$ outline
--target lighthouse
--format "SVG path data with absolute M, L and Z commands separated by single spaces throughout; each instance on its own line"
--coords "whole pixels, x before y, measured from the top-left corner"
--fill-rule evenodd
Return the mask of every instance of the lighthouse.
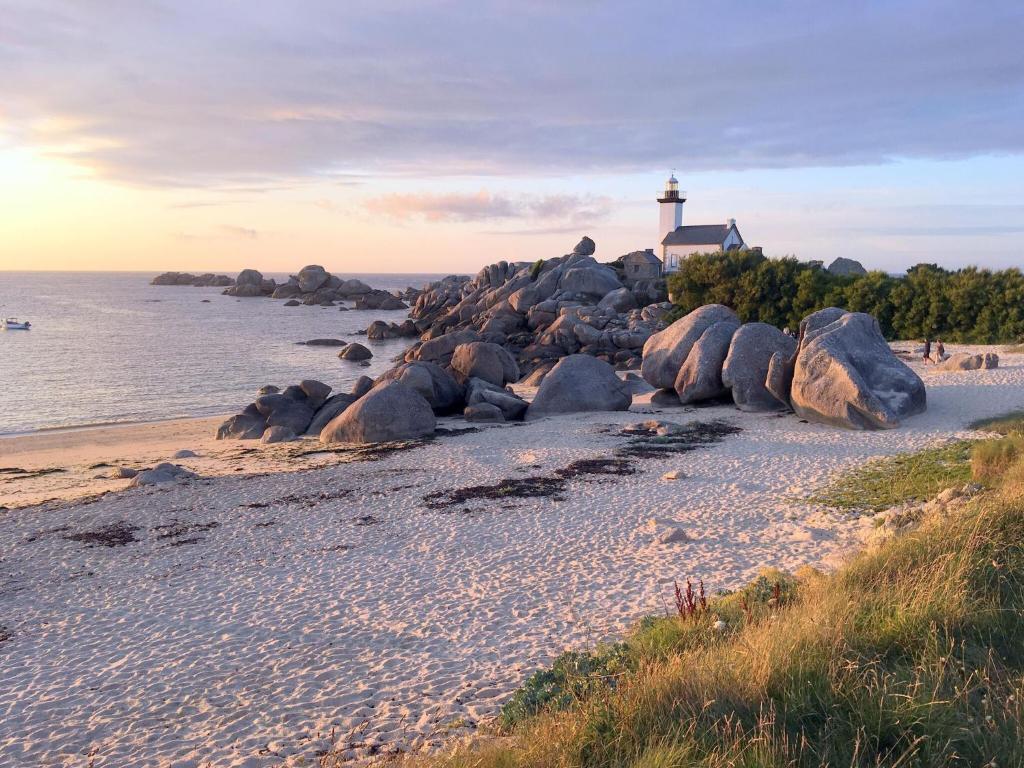
M 662 196 L 658 198 L 660 217 L 658 243 L 661 244 L 669 233 L 673 232 L 682 225 L 683 204 L 686 200 L 686 192 L 679 190 L 678 182 L 673 173 L 667 181 Z

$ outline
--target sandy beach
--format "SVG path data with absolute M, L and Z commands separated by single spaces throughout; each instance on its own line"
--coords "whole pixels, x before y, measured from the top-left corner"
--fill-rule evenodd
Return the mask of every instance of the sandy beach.
M 803 422 L 794 415 L 746 414 L 731 407 L 655 408 L 641 395 L 630 412 L 577 415 L 469 430 L 461 418 L 440 421 L 450 433 L 402 450 L 331 452 L 310 441 L 273 446 L 212 440 L 215 418 L 37 434 L 0 440 L 0 467 L 27 470 L 0 474 L 0 635 L 0 752 L 2 765 L 185 766 L 308 766 L 329 749 L 362 763 L 396 751 L 431 749 L 478 730 L 529 674 L 561 652 L 615 638 L 640 616 L 665 612 L 674 579 L 703 579 L 708 591 L 736 587 L 764 568 L 832 567 L 861 545 L 867 521 L 806 505 L 802 500 L 834 476 L 871 458 L 916 449 L 970 433 L 971 421 L 1024 407 L 1024 355 L 1004 355 L 996 370 L 939 373 L 914 365 L 928 386 L 928 411 L 890 432 L 850 432 Z M 626 451 L 634 439 L 622 427 L 652 418 L 684 425 L 720 423 L 740 430 L 692 451 L 657 460 Z M 128 481 L 93 478 L 113 466 L 147 467 L 183 448 L 199 455 L 177 462 L 202 476 L 188 483 L 126 489 Z M 647 523 L 652 518 L 670 519 L 686 530 L 689 540 L 661 545 Z M 566 470 L 576 461 L 606 460 L 598 474 Z

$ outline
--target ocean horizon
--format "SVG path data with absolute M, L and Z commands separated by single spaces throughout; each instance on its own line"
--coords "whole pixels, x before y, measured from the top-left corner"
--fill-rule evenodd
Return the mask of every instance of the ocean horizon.
M 289 385 L 306 378 L 320 379 L 338 391 L 346 390 L 361 374 L 375 377 L 393 365 L 393 359 L 410 345 L 409 339 L 370 342 L 355 333 L 376 319 L 402 320 L 407 311 L 351 310 L 314 306 L 285 307 L 281 300 L 224 296 L 220 287 L 152 286 L 149 281 L 160 272 L 18 271 L 0 271 L 0 316 L 31 320 L 32 330 L 0 332 L 0 367 L 4 382 L 4 407 L 0 409 L 0 437 L 46 430 L 150 422 L 241 411 L 262 384 Z M 345 273 L 344 278 L 357 278 L 376 288 L 391 291 L 419 286 L 445 275 L 422 273 Z M 367 343 L 374 355 L 368 367 L 337 359 L 337 348 L 299 345 L 295 342 L 324 337 Z M 289 273 L 264 273 L 280 281 Z

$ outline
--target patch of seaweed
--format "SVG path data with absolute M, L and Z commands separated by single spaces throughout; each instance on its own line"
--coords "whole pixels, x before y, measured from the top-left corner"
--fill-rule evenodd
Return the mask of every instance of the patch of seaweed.
M 7 641 L 13 638 L 13 632 L 6 627 L 0 624 L 0 643 Z
M 362 515 L 352 519 L 356 526 L 367 526 L 379 524 L 384 521 L 380 518 L 370 515 Z
M 176 539 L 170 542 L 167 546 L 175 547 L 198 544 L 204 540 L 203 537 L 189 537 L 191 538 L 180 539 Z
M 569 479 L 589 475 L 631 475 L 637 472 L 632 462 L 627 459 L 617 458 L 600 458 L 598 459 L 588 459 L 575 461 L 568 465 L 555 471 L 558 477 Z
M 84 531 L 63 536 L 65 540 L 86 544 L 90 547 L 100 546 L 111 547 L 120 547 L 138 541 L 135 534 L 140 528 L 123 521 L 119 521 L 88 531 Z
M 362 461 L 375 461 L 380 460 L 395 453 L 422 447 L 430 441 L 430 438 L 422 440 L 399 441 L 376 443 L 354 446 L 329 447 L 323 446 L 311 450 L 299 451 L 294 454 L 295 457 L 322 457 L 326 455 L 334 455 L 343 463 Z
M 506 500 L 512 498 L 552 498 L 556 500 L 563 500 L 561 495 L 567 484 L 567 479 L 560 477 L 533 476 L 524 478 L 507 478 L 495 484 L 472 486 L 454 490 L 433 492 L 424 496 L 425 505 L 431 509 L 445 509 L 478 499 L 492 499 Z
M 728 436 L 740 433 L 742 429 L 725 421 L 718 420 L 707 422 L 692 422 L 667 435 L 658 435 L 654 429 L 640 428 L 624 429 L 621 434 L 627 435 L 633 438 L 624 446 L 616 450 L 616 456 L 640 459 L 655 459 L 692 451 L 704 446 L 718 443 Z
M 153 530 L 157 532 L 157 539 L 179 538 L 191 533 L 207 532 L 220 526 L 219 521 L 213 521 L 202 523 L 187 523 L 175 520 L 170 523 L 154 526 Z

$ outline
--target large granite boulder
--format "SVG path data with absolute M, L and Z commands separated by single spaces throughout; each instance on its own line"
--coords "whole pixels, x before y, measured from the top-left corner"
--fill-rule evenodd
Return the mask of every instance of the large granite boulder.
M 597 306 L 601 309 L 608 309 L 618 314 L 624 313 L 639 307 L 635 294 L 629 288 L 623 287 L 610 292 L 601 299 Z
M 289 427 L 277 425 L 268 427 L 264 432 L 261 438 L 261 443 L 268 444 L 293 441 L 297 439 L 297 435 Z
M 708 327 L 694 343 L 680 368 L 673 385 L 681 403 L 686 404 L 721 397 L 728 393 L 728 389 L 722 382 L 722 368 L 729 349 L 732 336 L 739 327 L 739 321 L 724 320 Z
M 319 435 L 325 426 L 359 398 L 356 394 L 339 393 L 327 399 L 316 412 L 306 431 L 306 435 Z
M 298 288 L 303 293 L 310 293 L 315 291 L 329 281 L 330 275 L 321 265 L 309 265 L 301 269 L 297 276 Z
M 590 256 L 596 252 L 596 243 L 588 236 L 583 236 L 577 245 L 573 248 L 573 254 L 577 255 Z
M 473 330 L 466 329 L 443 334 L 425 341 L 418 347 L 406 353 L 406 361 L 419 360 L 433 362 L 445 367 L 450 364 L 455 348 L 459 345 L 482 340 L 480 334 Z
M 315 410 L 321 407 L 329 397 L 332 387 L 320 381 L 307 379 L 300 382 L 299 387 L 304 393 L 311 408 Z
M 648 383 L 659 389 L 673 389 L 681 368 L 693 346 L 706 330 L 716 323 L 723 322 L 738 325 L 739 319 L 732 310 L 722 305 L 713 304 L 699 307 L 660 332 L 651 335 L 643 347 L 641 374 Z
M 936 370 L 949 371 L 960 371 L 998 368 L 999 358 L 997 354 L 991 353 L 975 354 L 962 353 L 954 354 L 944 361 L 936 365 Z
M 896 428 L 903 419 L 926 410 L 926 392 L 922 379 L 892 353 L 875 319 L 865 313 L 845 313 L 825 325 L 820 311 L 801 322 L 801 340 L 795 363 L 790 398 L 794 410 L 804 419 L 852 429 Z
M 412 387 L 396 380 L 376 386 L 329 423 L 319 434 L 322 443 L 370 443 L 417 439 L 434 433 L 436 425 L 436 418 L 429 402 Z
M 309 426 L 314 416 L 315 409 L 299 387 L 287 387 L 283 393 L 265 395 L 258 397 L 255 402 L 255 406 L 261 415 L 266 417 L 267 426 L 286 426 L 296 434 L 303 434 Z
M 130 482 L 130 487 L 136 487 L 175 482 L 182 482 L 197 478 L 197 474 L 177 465 L 165 462 L 157 465 L 153 468 L 137 473 Z
M 377 384 L 392 381 L 399 381 L 413 388 L 428 401 L 437 415 L 444 415 L 452 413 L 460 409 L 464 402 L 463 388 L 448 371 L 434 363 L 422 361 L 416 361 L 408 363 L 404 363 L 388 371 L 378 378 Z
M 867 271 L 859 261 L 843 257 L 838 257 L 827 267 L 827 271 L 833 274 L 843 276 L 858 275 L 866 275 Z
M 797 347 L 797 341 L 770 324 L 758 323 L 743 324 L 733 335 L 722 369 L 721 377 L 723 385 L 731 390 L 733 399 L 738 409 L 746 411 L 770 411 L 782 409 L 788 405 L 788 386 L 786 401 L 780 401 L 766 386 L 772 356 L 778 353 L 783 360 L 791 358 Z
M 626 410 L 631 406 L 632 399 L 629 386 L 617 376 L 612 366 L 605 362 L 589 355 L 575 354 L 564 358 L 546 375 L 526 413 L 526 420 L 532 420 L 547 416 L 573 412 Z
M 501 423 L 505 421 L 502 411 L 498 407 L 486 402 L 482 402 L 477 404 L 466 407 L 464 414 L 465 421 L 480 423 Z
M 518 380 L 520 375 L 518 365 L 514 357 L 503 347 L 497 344 L 485 342 L 471 342 L 455 347 L 451 361 L 451 368 L 465 378 L 474 377 L 483 379 L 499 386 Z
M 259 439 L 262 435 L 267 426 L 267 418 L 257 410 L 255 404 L 250 404 L 239 414 L 230 417 L 218 427 L 216 439 Z
M 524 416 L 529 404 L 524 400 L 510 391 L 479 378 L 469 378 L 466 385 L 466 404 L 471 407 L 485 403 L 497 407 L 506 421 L 511 421 L 520 419 Z
M 609 293 L 623 287 L 616 273 L 610 268 L 595 264 L 586 264 L 568 269 L 562 276 L 559 286 L 564 292 L 604 296 Z

